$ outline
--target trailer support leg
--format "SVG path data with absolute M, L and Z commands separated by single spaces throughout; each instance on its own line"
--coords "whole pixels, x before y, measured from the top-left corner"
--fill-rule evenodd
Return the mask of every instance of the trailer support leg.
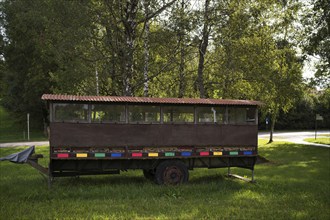
M 53 178 L 51 171 L 50 166 L 49 167 L 48 172 L 49 170 L 48 175 L 48 189 L 51 189 L 52 184 L 54 176 Z
M 231 174 L 230 169 L 230 167 L 228 167 L 228 173 L 227 177 L 232 178 L 236 178 L 242 180 L 246 182 L 255 183 L 254 172 L 253 168 L 252 171 L 252 177 L 251 179 L 235 174 Z

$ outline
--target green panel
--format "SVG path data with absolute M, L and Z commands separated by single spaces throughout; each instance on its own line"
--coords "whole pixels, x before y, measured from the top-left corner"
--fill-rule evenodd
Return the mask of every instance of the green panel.
M 238 152 L 230 152 L 230 155 L 238 155 Z
M 167 152 L 166 151 L 165 156 L 175 156 L 175 153 L 173 152 Z
M 95 157 L 105 157 L 105 153 L 95 153 Z

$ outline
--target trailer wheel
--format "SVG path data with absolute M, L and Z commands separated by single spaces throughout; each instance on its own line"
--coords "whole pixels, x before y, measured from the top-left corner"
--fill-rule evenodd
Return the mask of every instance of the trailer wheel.
M 155 176 L 155 180 L 157 184 L 162 185 L 176 185 L 180 184 L 185 183 L 188 181 L 189 175 L 188 170 L 186 166 L 183 162 L 179 161 L 172 161 L 168 160 L 163 162 L 162 162 L 157 166 Z
M 148 170 L 144 169 L 143 172 L 144 177 L 149 180 L 152 180 L 153 181 L 155 177 L 155 171 L 153 170 Z

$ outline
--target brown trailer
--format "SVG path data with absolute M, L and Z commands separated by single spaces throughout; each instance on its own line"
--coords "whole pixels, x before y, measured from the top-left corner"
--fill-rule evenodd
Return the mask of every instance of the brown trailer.
M 44 94 L 41 99 L 47 101 L 50 114 L 50 153 L 49 178 L 71 176 L 119 173 L 121 170 L 140 169 L 144 171 L 144 175 L 159 184 L 176 184 L 188 181 L 188 171 L 197 168 L 222 168 L 239 167 L 252 170 L 252 179 L 258 152 L 257 133 L 258 115 L 257 108 L 260 103 L 256 101 L 238 100 L 175 98 L 118 97 L 104 96 L 80 96 Z

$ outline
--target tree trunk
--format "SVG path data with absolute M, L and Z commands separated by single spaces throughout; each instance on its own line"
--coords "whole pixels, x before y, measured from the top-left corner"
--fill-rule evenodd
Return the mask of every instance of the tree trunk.
M 134 58 L 136 35 L 136 31 L 137 25 L 143 22 L 148 23 L 153 17 L 157 16 L 167 8 L 171 6 L 176 0 L 172 0 L 172 1 L 164 5 L 160 8 L 154 12 L 145 14 L 144 18 L 140 20 L 137 20 L 138 8 L 139 0 L 127 0 L 125 4 L 124 11 L 121 16 L 121 21 L 124 26 L 125 30 L 124 35 L 125 33 L 125 38 L 126 42 L 125 47 L 125 57 L 124 61 L 125 65 L 125 69 L 122 75 L 123 77 L 123 85 L 124 89 L 123 93 L 127 96 L 133 96 L 132 86 L 132 82 L 131 81 L 134 74 Z M 150 0 L 145 0 L 145 4 L 147 1 L 150 6 Z M 149 50 L 148 52 L 148 60 L 149 58 Z
M 144 96 L 147 97 L 149 96 L 149 81 L 148 74 L 149 56 L 149 36 L 150 28 L 149 19 L 147 19 L 149 14 L 149 8 L 150 0 L 144 0 L 145 20 L 144 39 L 144 87 L 143 92 L 144 90 Z
M 202 34 L 202 38 L 199 45 L 199 54 L 198 73 L 198 80 L 197 78 L 199 93 L 200 91 L 200 98 L 205 98 L 206 96 L 206 94 L 204 84 L 204 69 L 205 55 L 207 51 L 207 49 L 209 38 L 209 31 L 210 33 L 209 26 L 209 6 L 210 0 L 205 0 L 204 19 L 203 29 Z
M 117 75 L 116 66 L 116 57 L 114 53 L 112 53 L 111 57 L 112 57 L 110 61 L 110 72 L 111 86 L 110 95 L 115 96 L 117 96 L 121 89 L 119 89 L 122 85 L 121 83 L 117 81 L 116 73 Z M 120 85 L 119 87 L 117 86 Z
M 138 0 L 130 0 L 126 5 L 124 18 L 126 19 L 123 21 L 125 28 L 125 36 L 126 42 L 125 49 L 126 53 L 125 58 L 125 71 L 123 74 L 124 91 L 124 95 L 128 96 L 132 96 L 133 95 L 132 90 L 131 80 L 134 72 L 134 52 L 136 36 L 136 27 L 137 25 L 136 18 L 138 6 Z
M 179 92 L 178 97 L 181 98 L 184 96 L 185 90 L 185 83 L 186 85 L 185 78 L 185 73 L 184 75 L 185 67 L 185 49 L 184 38 L 185 32 L 183 22 L 182 20 L 181 23 L 179 31 L 179 37 L 180 55 L 179 76 Z M 184 0 L 182 0 L 181 3 L 181 19 L 183 19 L 184 7 L 185 5 Z
M 271 115 L 271 119 L 270 134 L 270 138 L 268 143 L 272 143 L 273 141 L 273 136 L 274 130 L 276 119 L 277 114 L 277 110 L 275 110 Z
M 179 75 L 179 92 L 178 97 L 181 98 L 184 96 L 185 90 L 185 83 L 186 85 L 184 72 L 185 70 L 185 52 L 184 45 L 182 41 L 184 40 L 182 38 L 180 43 L 181 45 L 180 54 L 180 58 Z

